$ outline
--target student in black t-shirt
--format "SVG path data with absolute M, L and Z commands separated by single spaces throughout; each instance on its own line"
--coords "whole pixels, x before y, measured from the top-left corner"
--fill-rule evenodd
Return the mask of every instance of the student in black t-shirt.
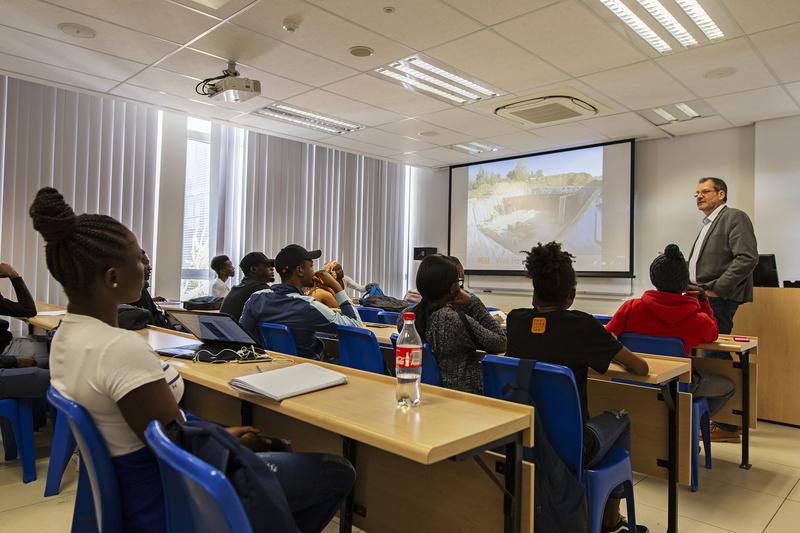
M 647 362 L 629 351 L 590 314 L 569 309 L 576 295 L 576 275 L 572 265 L 573 256 L 562 249 L 559 243 L 551 242 L 545 245 L 540 243 L 527 254 L 525 265 L 534 287 L 533 308 L 515 309 L 508 314 L 507 323 L 508 345 L 506 355 L 562 365 L 572 369 L 579 393 L 582 415 L 585 423 L 589 418 L 587 403 L 587 378 L 589 367 L 600 373 L 606 372 L 612 360 L 622 365 L 630 372 L 639 375 L 647 375 L 649 371 Z M 624 413 L 605 413 L 597 417 L 598 426 L 607 431 L 599 439 L 593 437 L 594 433 L 584 432 L 584 463 L 588 467 L 598 464 L 607 450 L 613 445 L 630 448 L 629 420 Z M 613 491 L 607 502 L 603 522 L 603 532 L 616 532 L 627 531 L 627 521 L 619 514 L 619 502 L 624 493 L 621 486 Z M 637 533 L 648 531 L 646 527 L 637 525 Z

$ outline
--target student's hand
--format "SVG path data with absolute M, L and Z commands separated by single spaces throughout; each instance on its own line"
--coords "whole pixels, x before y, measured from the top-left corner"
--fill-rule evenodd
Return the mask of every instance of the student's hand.
M 257 434 L 261 431 L 257 428 L 252 426 L 234 426 L 232 427 L 225 428 L 227 432 L 236 437 L 241 439 L 244 435 L 249 434 Z
M 154 302 L 165 302 L 168 300 L 165 298 L 160 296 L 156 296 L 152 298 Z
M 16 364 L 18 368 L 32 367 L 36 366 L 36 362 L 34 358 L 29 356 L 22 356 L 16 358 Z
M 321 286 L 329 288 L 334 291 L 335 294 L 343 290 L 341 284 L 328 272 L 324 271 L 320 271 L 315 274 L 315 279 L 319 282 Z
M 6 263 L 0 263 L 0 278 L 15 278 L 19 277 L 19 275 L 14 268 L 10 265 Z
M 467 292 L 461 289 L 456 294 L 451 302 L 454 305 L 467 305 L 470 301 L 470 296 Z

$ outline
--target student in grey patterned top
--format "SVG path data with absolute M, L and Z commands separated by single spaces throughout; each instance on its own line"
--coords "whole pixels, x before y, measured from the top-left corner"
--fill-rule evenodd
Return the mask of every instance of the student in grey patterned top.
M 506 350 L 506 337 L 499 325 L 480 302 L 461 289 L 455 264 L 441 254 L 425 257 L 420 266 L 416 278 L 416 286 L 423 299 L 412 309 L 416 316 L 416 327 L 424 342 L 428 342 L 437 359 L 443 387 L 479 394 L 483 393 L 480 363 L 483 354 L 477 352 L 501 353 Z M 403 327 L 401 319 L 397 328 Z

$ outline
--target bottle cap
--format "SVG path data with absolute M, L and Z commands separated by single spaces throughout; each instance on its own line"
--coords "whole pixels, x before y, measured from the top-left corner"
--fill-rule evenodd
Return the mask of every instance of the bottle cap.
M 404 312 L 403 315 L 403 320 L 414 320 L 415 318 L 415 313 L 413 312 Z

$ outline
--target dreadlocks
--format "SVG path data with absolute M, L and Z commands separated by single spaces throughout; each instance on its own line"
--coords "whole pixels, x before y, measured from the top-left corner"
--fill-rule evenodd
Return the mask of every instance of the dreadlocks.
M 119 264 L 125 249 L 130 243 L 129 238 L 130 232 L 123 224 L 109 216 L 97 214 L 84 214 L 76 216 L 73 210 L 65 201 L 62 195 L 54 188 L 46 187 L 39 190 L 29 210 L 35 228 L 46 241 L 46 264 L 53 277 L 66 289 L 82 289 L 91 287 L 97 277 L 109 266 Z
M 572 265 L 574 256 L 561 249 L 561 243 L 551 242 L 544 245 L 540 243 L 529 251 L 524 262 L 528 275 L 532 279 L 535 295 L 540 302 L 551 304 L 561 304 L 567 300 L 571 291 L 576 285 L 576 275 Z

